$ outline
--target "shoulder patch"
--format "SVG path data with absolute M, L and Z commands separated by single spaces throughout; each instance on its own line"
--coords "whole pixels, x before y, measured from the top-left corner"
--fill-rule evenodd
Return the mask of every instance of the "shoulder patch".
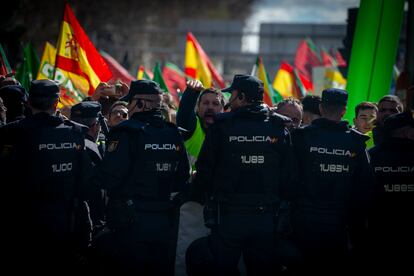
M 108 152 L 112 152 L 115 151 L 118 145 L 119 141 L 115 140 L 111 141 L 110 141 L 108 145 L 107 150 Z

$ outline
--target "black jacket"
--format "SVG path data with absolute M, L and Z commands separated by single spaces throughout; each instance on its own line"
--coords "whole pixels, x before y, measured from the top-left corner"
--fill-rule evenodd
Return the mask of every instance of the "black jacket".
M 46 240 L 57 242 L 68 241 L 73 224 L 72 217 L 75 200 L 84 200 L 89 196 L 86 176 L 91 168 L 84 146 L 84 130 L 82 125 L 45 113 L 40 113 L 4 126 L 0 128 L 0 146 L 1 158 L 0 173 L 4 179 L 2 181 L 4 199 L 2 203 L 8 205 L 7 214 L 12 216 L 12 220 L 18 220 L 15 224 L 8 222 L 17 229 L 24 230 L 18 226 L 30 225 L 30 233 L 35 237 L 32 242 L 37 241 L 46 245 Z M 30 235 L 26 235 L 25 239 L 30 239 Z
M 413 228 L 412 217 L 412 210 L 414 210 L 414 141 L 406 139 L 394 138 L 387 138 L 386 140 L 369 151 L 377 181 L 376 190 L 375 204 L 372 211 L 372 216 L 370 222 L 371 229 L 377 233 L 382 240 L 386 237 L 389 238 L 397 238 L 398 236 L 403 240 L 412 235 Z
M 160 111 L 151 111 L 132 114 L 131 118 L 112 129 L 108 138 L 105 156 L 102 162 L 97 168 L 96 179 L 99 186 L 108 190 L 109 197 L 113 199 L 128 199 L 137 198 L 150 201 L 169 201 L 170 193 L 183 190 L 189 177 L 189 165 L 182 139 L 175 125 L 163 121 Z
M 375 180 L 365 147 L 366 136 L 349 128 L 348 123 L 344 121 L 338 122 L 331 121 L 324 118 L 313 120 L 312 125 L 292 131 L 292 137 L 296 160 L 297 179 L 291 187 L 291 196 L 294 208 L 293 214 L 295 227 L 301 238 L 310 239 L 318 238 L 327 239 L 334 237 L 344 240 L 347 225 L 361 224 L 366 215 L 370 202 Z M 321 234 L 322 233 L 329 233 L 329 235 Z
M 195 109 L 198 97 L 200 93 L 194 90 L 187 88 L 184 92 L 181 99 L 179 108 L 177 112 L 177 116 L 176 120 L 177 122 L 177 126 L 186 130 L 183 134 L 184 140 L 188 140 L 192 135 L 196 129 L 196 125 L 197 115 Z M 203 123 L 202 126 L 203 128 Z
M 261 105 L 251 105 L 246 107 L 240 108 L 235 111 L 217 116 L 215 123 L 209 128 L 196 165 L 197 171 L 194 188 L 201 191 L 207 195 L 215 197 L 218 201 L 246 205 L 268 204 L 279 201 L 288 183 L 291 172 L 291 158 L 289 134 L 284 125 L 287 118 L 270 112 L 267 106 Z

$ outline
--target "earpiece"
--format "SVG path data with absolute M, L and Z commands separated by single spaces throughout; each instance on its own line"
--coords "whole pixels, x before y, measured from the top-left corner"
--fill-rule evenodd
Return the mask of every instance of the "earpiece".
M 243 93 L 239 92 L 238 91 L 237 97 L 230 101 L 224 106 L 224 110 L 228 110 L 230 107 L 232 102 L 233 103 L 236 99 L 243 100 L 244 98 L 244 97 Z

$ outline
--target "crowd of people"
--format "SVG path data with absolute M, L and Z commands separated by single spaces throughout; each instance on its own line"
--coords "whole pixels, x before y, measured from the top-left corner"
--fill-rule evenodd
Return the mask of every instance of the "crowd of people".
M 34 80 L 28 92 L 12 77 L 0 76 L 0 169 L 3 186 L 2 215 L 4 219 L 3 238 L 6 266 L 18 273 L 27 269 L 48 275 L 81 273 L 133 275 L 303 275 L 311 273 L 322 275 L 345 275 L 358 272 L 404 275 L 414 272 L 412 249 L 414 245 L 412 214 L 414 206 L 414 121 L 412 112 L 394 95 L 385 95 L 378 103 L 362 102 L 356 106 L 353 126 L 343 119 L 349 97 L 345 90 L 333 88 L 322 91 L 321 96 L 308 95 L 301 99 L 287 98 L 270 107 L 263 103 L 264 84 L 252 75 L 235 75 L 229 87 L 221 90 L 203 87 L 199 80 L 189 80 L 177 111 L 170 96 L 164 92 L 156 82 L 145 80 L 132 81 L 131 85 L 100 83 L 93 95 L 71 107 L 59 107 L 59 86 L 52 80 Z M 227 102 L 222 93 L 231 93 Z

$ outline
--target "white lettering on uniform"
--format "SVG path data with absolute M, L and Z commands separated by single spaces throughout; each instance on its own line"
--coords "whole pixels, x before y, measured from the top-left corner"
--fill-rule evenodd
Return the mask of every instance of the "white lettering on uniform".
M 310 147 L 310 152 L 316 152 L 319 154 L 333 155 L 342 156 L 346 156 L 353 157 L 353 155 L 349 150 L 339 149 L 331 149 L 315 147 Z
M 241 162 L 244 164 L 263 164 L 264 162 L 264 156 L 254 156 L 256 155 L 248 156 L 242 155 L 241 158 Z
M 385 192 L 414 192 L 414 184 L 385 184 L 384 186 Z
M 77 148 L 77 147 L 76 143 L 66 142 L 58 144 L 51 144 L 53 143 L 47 144 L 39 144 L 39 151 L 46 150 L 55 150 L 68 149 Z
M 414 172 L 414 167 L 402 166 L 400 167 L 376 167 L 374 168 L 375 172 L 393 173 L 410 173 Z
M 156 168 L 158 172 L 171 171 L 172 171 L 172 165 L 169 163 L 156 163 Z
M 72 170 L 72 163 L 70 162 L 71 163 L 67 163 L 53 164 L 52 167 L 53 173 L 57 173 L 61 172 L 70 171 Z
M 268 142 L 275 143 L 277 139 L 278 138 L 272 138 L 268 136 L 229 136 L 229 142 L 237 142 L 241 143 L 248 142 Z
M 151 150 L 176 150 L 180 149 L 174 144 L 145 144 L 144 149 L 146 150 L 150 149 Z
M 336 173 L 349 172 L 349 165 L 333 164 L 319 164 L 320 166 L 320 171 L 323 172 L 331 172 Z

